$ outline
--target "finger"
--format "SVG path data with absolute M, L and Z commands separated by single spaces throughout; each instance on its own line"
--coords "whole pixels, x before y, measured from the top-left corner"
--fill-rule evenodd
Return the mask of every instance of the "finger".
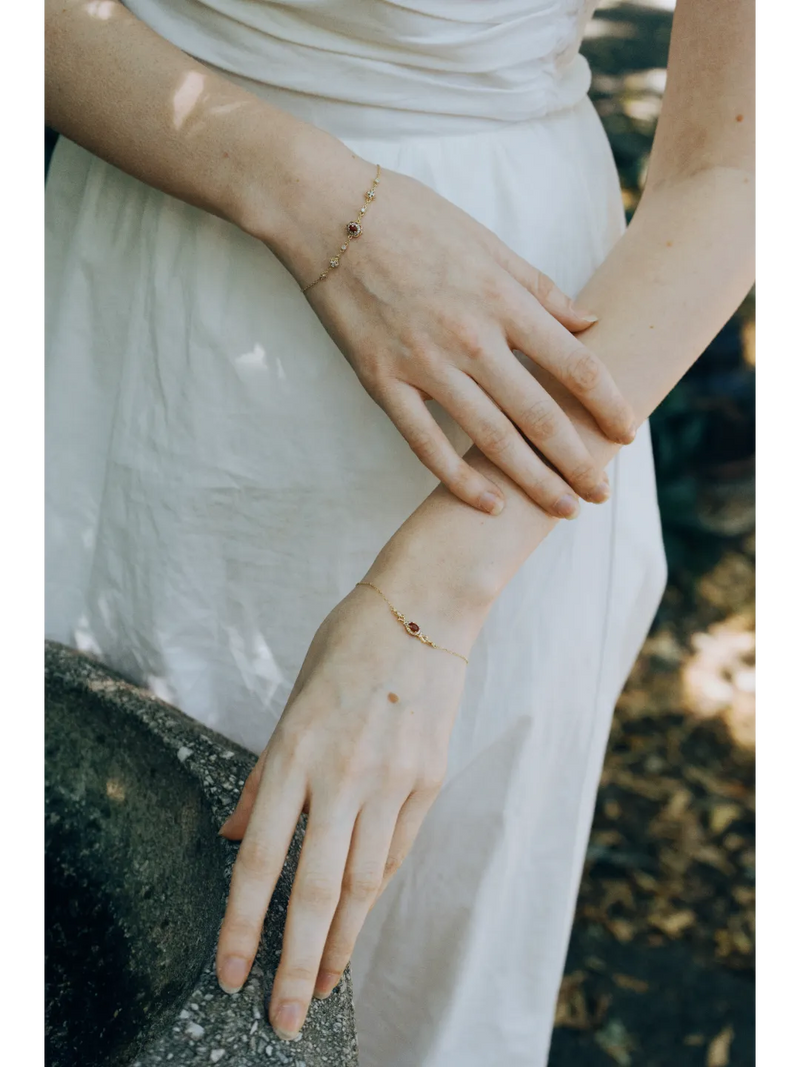
M 342 882 L 356 818 L 356 811 L 351 812 L 342 807 L 321 812 L 312 795 L 306 833 L 288 907 L 280 963 L 275 978 L 269 1009 L 270 1022 L 277 1035 L 285 1040 L 294 1040 L 303 1025 L 316 982 L 323 951 L 342 890 Z
M 422 824 L 438 794 L 438 789 L 431 790 L 418 790 L 411 794 L 400 811 L 390 845 L 380 889 L 375 900 L 380 898 L 386 887 L 405 861 L 418 834 Z
M 608 438 L 619 443 L 630 443 L 635 437 L 635 424 L 633 411 L 622 395 L 610 373 L 601 360 L 542 308 L 528 302 L 525 306 L 516 308 L 507 328 L 507 339 L 512 348 L 518 349 L 560 381 L 594 417 L 598 425 Z
M 227 992 L 236 992 L 244 983 L 250 971 L 258 946 L 265 915 L 304 804 L 306 792 L 305 776 L 299 771 L 291 768 L 277 756 L 268 755 L 251 817 L 234 865 L 226 910 L 219 936 L 216 958 L 216 971 L 220 986 Z
M 253 769 L 248 776 L 233 812 L 221 826 L 219 834 L 232 841 L 241 840 L 247 828 L 263 773 L 267 750 L 262 753 Z
M 479 510 L 494 515 L 500 514 L 504 505 L 503 495 L 495 484 L 475 470 L 460 457 L 426 406 L 416 389 L 398 382 L 393 391 L 382 403 L 384 409 L 418 458 L 455 496 Z
M 560 290 L 549 276 L 540 271 L 503 245 L 503 251 L 499 253 L 500 261 L 505 270 L 538 301 L 545 310 L 572 332 L 580 332 L 598 321 L 598 316 L 589 310 L 577 306 L 573 300 Z
M 604 480 L 602 470 L 592 457 L 573 423 L 534 376 L 522 366 L 507 348 L 496 355 L 488 353 L 476 368 L 475 377 L 478 382 L 525 436 L 550 461 L 576 492 L 592 503 L 600 503 L 608 499 L 610 491 Z
M 366 917 L 380 890 L 398 817 L 397 803 L 382 803 L 363 808 L 357 819 L 342 885 L 342 893 L 326 941 L 313 994 L 319 999 L 327 997 L 338 983 L 350 957 Z
M 533 501 L 553 516 L 563 518 L 575 518 L 579 512 L 579 502 L 573 491 L 561 477 L 544 463 L 524 440 L 509 420 L 472 378 L 459 372 L 438 387 L 435 399 L 455 418 L 457 413 L 462 426 L 485 456 L 522 488 Z

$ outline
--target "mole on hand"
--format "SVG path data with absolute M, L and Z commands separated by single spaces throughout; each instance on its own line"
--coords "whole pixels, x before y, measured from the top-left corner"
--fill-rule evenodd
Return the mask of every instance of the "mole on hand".
M 391 692 L 388 695 L 388 701 L 392 703 L 396 703 L 400 700 L 396 693 Z

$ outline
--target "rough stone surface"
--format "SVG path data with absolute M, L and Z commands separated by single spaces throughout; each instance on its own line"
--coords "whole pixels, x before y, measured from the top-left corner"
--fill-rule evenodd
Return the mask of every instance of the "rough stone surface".
M 326 1002 L 313 1001 L 299 1042 L 287 1043 L 277 1037 L 267 1021 L 267 1005 L 280 953 L 286 908 L 302 840 L 303 820 L 298 826 L 266 919 L 261 946 L 248 983 L 233 997 L 220 990 L 214 974 L 214 952 L 237 846 L 217 836 L 217 829 L 232 810 L 256 757 L 82 654 L 52 642 L 45 643 L 47 766 L 46 813 L 47 877 L 47 1060 L 49 1067 L 151 1067 L 214 1064 L 231 1067 L 271 1064 L 292 1067 L 358 1067 L 357 1048 L 349 972 Z

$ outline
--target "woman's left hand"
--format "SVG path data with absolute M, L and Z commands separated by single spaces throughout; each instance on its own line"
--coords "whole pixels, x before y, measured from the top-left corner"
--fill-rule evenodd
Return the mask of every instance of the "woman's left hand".
M 217 952 L 217 977 L 225 991 L 237 991 L 247 978 L 258 947 L 264 918 L 301 812 L 308 811 L 307 827 L 287 913 L 282 953 L 269 1008 L 270 1023 L 281 1038 L 293 1039 L 301 1029 L 312 996 L 327 997 L 340 979 L 369 910 L 405 858 L 444 780 L 448 746 L 462 691 L 466 666 L 462 660 L 409 637 L 373 589 L 358 587 L 335 608 L 316 633 L 282 718 L 246 783 L 236 809 L 221 831 L 232 840 L 243 838 L 235 865 Z M 467 654 L 477 629 L 433 618 L 426 610 L 425 625 L 437 641 Z

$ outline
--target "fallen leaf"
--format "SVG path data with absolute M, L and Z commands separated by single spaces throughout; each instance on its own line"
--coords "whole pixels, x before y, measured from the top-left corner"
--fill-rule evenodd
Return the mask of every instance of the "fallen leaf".
M 666 806 L 663 812 L 664 817 L 673 820 L 677 819 L 684 813 L 691 803 L 693 798 L 691 791 L 681 786 L 673 795 Z
M 617 846 L 623 843 L 623 838 L 620 832 L 614 829 L 593 832 L 592 837 L 592 844 L 600 845 L 607 848 Z
M 632 873 L 633 879 L 642 890 L 649 892 L 658 892 L 660 887 L 659 881 L 653 876 L 641 871 L 635 870 Z
M 743 886 L 735 886 L 732 891 L 732 895 L 737 902 L 743 906 L 752 905 L 755 901 L 755 889 Z
M 743 799 L 749 790 L 739 781 L 727 781 L 712 773 L 702 768 L 690 765 L 685 768 L 684 774 L 687 779 L 703 786 L 709 793 L 733 799 Z
M 693 858 L 698 862 L 706 863 L 726 875 L 731 875 L 735 873 L 736 869 L 722 850 L 714 846 L 707 845 L 699 848 L 694 851 Z
M 747 843 L 745 838 L 738 834 L 734 833 L 728 833 L 723 839 L 722 843 L 726 850 L 731 851 L 737 851 L 743 847 Z
M 706 1062 L 706 1067 L 728 1067 L 729 1061 L 730 1048 L 734 1033 L 733 1028 L 729 1026 L 723 1029 L 709 1044 Z
M 617 973 L 612 975 L 613 981 L 621 988 L 629 990 L 638 993 L 646 993 L 650 987 L 648 982 L 629 975 Z
M 696 919 L 695 912 L 690 909 L 681 909 L 665 915 L 654 915 L 649 917 L 650 924 L 654 926 L 672 938 L 676 938 L 695 923 Z
M 753 869 L 755 868 L 755 849 L 748 849 L 739 856 L 740 860 L 743 866 Z
M 741 816 L 741 809 L 738 804 L 723 803 L 721 804 L 715 804 L 712 809 L 709 820 L 709 824 L 712 834 L 717 835 L 722 833 L 727 829 L 729 825 Z
M 626 943 L 633 939 L 635 932 L 635 928 L 631 922 L 623 919 L 612 919 L 607 922 L 607 927 L 612 934 L 618 941 Z
M 579 970 L 564 976 L 561 983 L 554 1022 L 555 1027 L 583 1030 L 591 1029 L 591 1022 L 587 1008 L 585 995 L 581 987 L 586 978 L 585 972 Z

